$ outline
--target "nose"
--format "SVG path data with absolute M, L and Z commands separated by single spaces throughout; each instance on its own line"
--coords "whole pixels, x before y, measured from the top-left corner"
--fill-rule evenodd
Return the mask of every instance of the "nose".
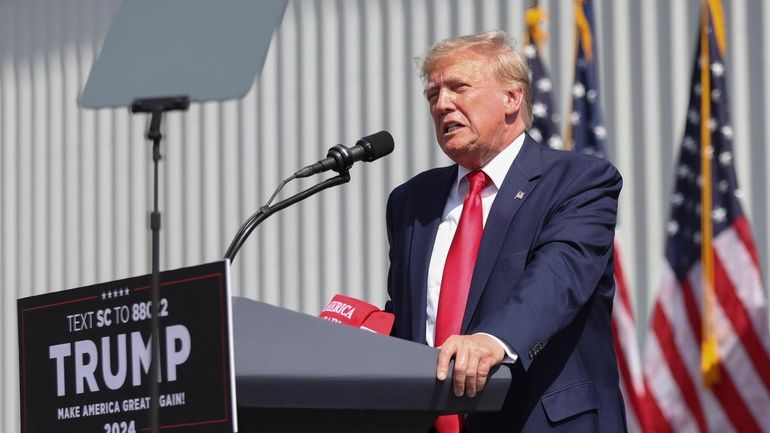
M 454 110 L 454 99 L 449 91 L 445 88 L 441 88 L 439 91 L 434 103 L 433 106 L 434 111 L 438 113 L 445 113 Z

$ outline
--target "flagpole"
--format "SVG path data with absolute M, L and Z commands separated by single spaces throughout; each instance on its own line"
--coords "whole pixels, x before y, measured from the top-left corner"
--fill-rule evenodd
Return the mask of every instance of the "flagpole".
M 712 198 L 712 184 L 711 163 L 713 155 L 710 126 L 711 120 L 711 100 L 709 28 L 709 0 L 705 0 L 702 9 L 700 47 L 701 121 L 701 201 L 701 259 L 703 266 L 702 282 L 703 286 L 703 302 L 701 356 L 701 370 L 703 382 L 706 387 L 713 387 L 719 380 L 719 365 L 718 344 L 715 326 L 714 307 L 715 301 L 713 241 Z
M 575 65 L 577 61 L 579 47 L 581 35 L 577 17 L 579 12 L 579 8 L 582 8 L 582 0 L 575 0 L 575 5 L 574 10 L 575 20 L 573 52 L 573 65 Z M 572 121 L 571 117 L 567 117 L 564 145 L 564 150 L 572 150 L 573 146 Z M 574 97 L 569 99 L 569 107 L 567 113 L 571 115 L 574 109 L 573 102 Z M 576 74 L 576 68 L 573 66 L 573 74 Z M 573 84 L 577 78 L 573 75 Z

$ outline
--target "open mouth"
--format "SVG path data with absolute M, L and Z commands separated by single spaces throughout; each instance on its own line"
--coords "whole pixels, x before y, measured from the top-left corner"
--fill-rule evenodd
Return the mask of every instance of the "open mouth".
M 464 127 L 463 125 L 456 123 L 450 123 L 444 126 L 444 133 L 451 133 L 459 129 Z

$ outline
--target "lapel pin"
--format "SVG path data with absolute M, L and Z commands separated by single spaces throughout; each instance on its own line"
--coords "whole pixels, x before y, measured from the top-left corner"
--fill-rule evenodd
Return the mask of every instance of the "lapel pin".
M 525 194 L 523 191 L 518 191 L 515 197 L 515 199 L 523 199 L 523 198 Z

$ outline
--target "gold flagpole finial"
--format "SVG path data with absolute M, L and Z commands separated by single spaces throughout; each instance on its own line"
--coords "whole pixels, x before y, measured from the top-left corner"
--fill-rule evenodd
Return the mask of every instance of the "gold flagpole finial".
M 534 6 L 526 11 L 525 16 L 525 20 L 528 31 L 527 32 L 527 37 L 532 39 L 530 40 L 540 48 L 547 40 L 548 36 L 547 32 L 540 26 L 547 20 L 548 14 L 542 9 L 536 6 Z
M 721 55 L 725 55 L 726 51 L 726 35 L 725 37 L 726 30 L 724 14 L 721 0 L 706 0 L 712 17 L 716 41 Z
M 578 36 L 580 39 L 586 59 L 591 62 L 593 61 L 593 56 L 592 49 L 593 45 L 592 40 L 592 30 L 584 11 L 584 0 L 576 0 L 575 9 L 575 17 Z

